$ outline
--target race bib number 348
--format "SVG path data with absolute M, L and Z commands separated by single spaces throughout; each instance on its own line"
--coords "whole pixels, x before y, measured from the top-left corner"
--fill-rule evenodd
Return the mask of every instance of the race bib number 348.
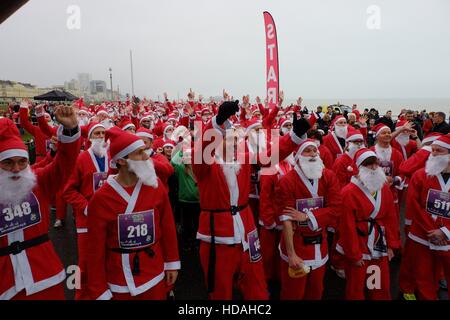
M 21 203 L 14 205 L 0 205 L 0 236 L 8 234 L 18 230 L 27 228 L 41 222 L 41 214 L 38 202 L 34 194 L 30 193 Z

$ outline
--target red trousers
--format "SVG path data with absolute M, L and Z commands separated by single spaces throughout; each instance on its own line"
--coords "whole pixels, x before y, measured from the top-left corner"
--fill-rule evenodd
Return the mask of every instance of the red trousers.
M 346 300 L 366 300 L 366 291 L 368 300 L 391 300 L 390 291 L 390 278 L 388 258 L 383 256 L 383 258 L 374 260 L 364 260 L 364 266 L 360 267 L 357 266 L 353 263 L 346 259 L 345 265 L 346 283 Z M 380 285 L 374 287 L 372 286 L 374 277 L 377 277 L 376 282 Z M 379 272 L 375 272 L 372 270 L 379 270 Z
M 64 220 L 66 219 L 67 209 L 67 202 L 62 198 L 63 191 L 59 191 L 56 195 L 55 198 L 56 218 L 57 219 Z
M 441 251 L 431 250 L 426 246 L 411 240 L 411 249 L 413 253 L 414 269 L 414 274 L 416 281 L 418 296 L 419 299 L 424 300 L 438 300 L 437 289 L 437 280 L 439 277 L 439 269 L 438 264 L 442 265 L 447 283 L 450 284 L 450 251 Z M 448 286 L 448 291 L 450 295 L 450 286 Z
M 25 290 L 20 291 L 17 295 L 12 298 L 12 300 L 65 300 L 64 287 L 64 282 L 61 283 L 56 285 L 42 291 L 36 293 L 29 296 L 27 296 Z
M 78 266 L 80 269 L 81 276 L 80 279 L 81 289 L 76 289 L 75 296 L 75 300 L 89 300 L 90 298 L 88 293 L 87 268 L 87 259 L 86 255 L 89 243 L 88 242 L 88 233 L 77 233 L 78 256 Z
M 213 300 L 231 300 L 234 282 L 237 275 L 237 286 L 242 293 L 245 300 L 268 300 L 268 291 L 266 285 L 264 273 L 263 264 L 261 260 L 251 263 L 248 251 L 243 252 L 242 245 L 232 245 L 216 244 L 216 258 L 215 281 L 214 292 L 210 293 L 209 297 Z M 206 242 L 202 241 L 200 245 L 200 259 L 205 278 L 205 283 L 208 284 L 208 272 L 210 244 Z
M 155 286 L 141 294 L 136 296 L 132 296 L 128 293 L 113 293 L 113 297 L 112 300 L 165 300 L 167 299 L 166 292 L 167 292 L 166 287 L 165 280 L 164 280 L 160 282 Z
M 266 279 L 266 281 L 280 281 L 280 257 L 278 247 L 282 231 L 276 229 L 268 230 L 262 227 L 259 234 L 260 238 L 261 252 L 263 260 L 264 271 Z
M 406 237 L 401 259 L 400 271 L 399 278 L 399 284 L 401 293 L 411 294 L 415 292 L 415 286 L 416 288 L 413 266 L 414 263 L 412 250 L 411 245 L 412 240 L 408 236 L 409 231 L 410 227 L 405 225 L 404 229 L 405 231 L 405 237 Z
M 325 265 L 317 269 L 313 270 L 307 275 L 303 277 L 299 278 L 291 278 L 288 273 L 289 264 L 283 260 L 281 260 L 281 291 L 280 300 L 319 300 L 322 298 L 323 290 L 323 284 L 326 267 Z

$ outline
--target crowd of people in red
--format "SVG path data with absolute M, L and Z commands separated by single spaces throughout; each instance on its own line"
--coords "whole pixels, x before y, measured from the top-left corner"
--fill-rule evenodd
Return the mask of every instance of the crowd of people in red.
M 56 208 L 56 227 L 60 227 L 66 218 L 67 206 L 71 205 L 76 225 L 81 286 L 76 290 L 76 299 L 165 299 L 174 286 L 181 268 L 179 250 L 198 251 L 210 299 L 232 299 L 234 287 L 241 291 L 244 299 L 265 300 L 273 296 L 274 283 L 280 283 L 282 300 L 322 299 L 325 269 L 328 264 L 346 281 L 345 299 L 391 299 L 389 263 L 394 256 L 401 256 L 400 287 L 405 299 L 438 299 L 439 286 L 450 282 L 450 138 L 445 112 L 429 115 L 404 109 L 394 123 L 389 112 L 381 118 L 374 110 L 361 110 L 355 105 L 350 113 L 335 109 L 308 111 L 300 97 L 295 105 L 284 107 L 282 91 L 278 106 L 269 110 L 258 96 L 254 104 L 244 95 L 241 104 L 224 91 L 222 102 L 205 101 L 190 90 L 186 101 L 170 101 L 165 93 L 165 102 L 134 98 L 130 101 L 85 105 L 83 98 L 68 106 L 31 103 L 25 99 L 0 119 L 0 246 L 0 299 L 64 299 L 64 268 L 48 237 L 51 206 Z M 30 163 L 28 149 L 20 138 L 23 129 L 34 137 L 36 162 Z

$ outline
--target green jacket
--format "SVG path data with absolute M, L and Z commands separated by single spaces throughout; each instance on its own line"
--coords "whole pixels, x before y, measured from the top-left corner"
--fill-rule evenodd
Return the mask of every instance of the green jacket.
M 185 166 L 182 162 L 183 153 L 180 151 L 172 156 L 171 163 L 174 169 L 179 184 L 178 199 L 180 202 L 199 203 L 199 194 L 196 182 L 190 174 L 186 171 Z

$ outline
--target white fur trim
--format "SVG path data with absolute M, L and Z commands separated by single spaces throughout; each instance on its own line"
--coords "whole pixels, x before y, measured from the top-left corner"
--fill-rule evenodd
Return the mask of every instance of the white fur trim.
M 177 270 L 181 269 L 181 262 L 179 261 L 176 261 L 172 262 L 164 263 L 164 270 Z
M 377 154 L 372 151 L 365 151 L 356 161 L 357 168 L 358 166 L 359 168 L 361 164 L 367 159 L 371 157 L 376 157 L 377 159 Z
M 115 155 L 112 159 L 115 163 L 115 161 L 124 157 L 141 147 L 145 146 L 144 142 L 141 140 L 137 140 L 123 149 Z
M 303 141 L 307 139 L 307 137 L 305 133 L 302 137 L 298 137 L 291 129 L 290 134 L 291 140 L 296 144 L 298 145 L 302 143 Z
M 296 160 L 300 157 L 302 153 L 307 147 L 312 146 L 316 147 L 318 150 L 317 144 L 315 142 L 307 141 L 309 142 L 304 142 L 300 147 L 297 152 L 295 158 Z
M 24 157 L 28 159 L 29 157 L 28 153 L 26 150 L 20 149 L 9 149 L 0 153 L 0 161 L 2 161 L 9 158 L 16 157 Z
M 375 136 L 376 137 L 378 137 L 381 132 L 382 131 L 386 129 L 388 129 L 390 131 L 392 130 L 387 126 L 383 125 L 381 128 L 376 131 Z
M 57 130 L 58 141 L 62 143 L 66 143 L 67 144 L 72 143 L 78 140 L 81 136 L 81 132 L 80 127 L 76 134 L 72 136 L 65 136 L 63 133 L 63 126 L 59 126 Z
M 92 133 L 96 128 L 103 127 L 105 129 L 104 125 L 100 123 L 99 123 L 95 125 L 89 130 L 88 134 L 88 138 L 89 140 Z
M 362 134 L 357 134 L 353 135 L 346 139 L 346 142 L 351 142 L 357 140 L 364 140 L 364 136 L 363 138 Z
M 77 234 L 88 233 L 88 229 L 86 228 L 78 228 L 76 229 L 77 233 Z
M 448 228 L 446 227 L 441 227 L 440 229 L 446 236 L 448 241 L 450 241 L 450 232 Z
M 215 239 L 215 243 L 218 244 L 234 244 L 241 243 L 241 241 L 235 241 L 235 238 L 233 237 L 217 237 L 216 235 Z M 199 240 L 204 241 L 210 243 L 211 241 L 211 236 L 204 235 L 198 232 L 196 238 Z
M 108 112 L 104 110 L 101 110 L 97 112 L 96 115 L 102 114 L 102 113 L 108 116 L 109 116 Z
M 317 231 L 319 228 L 317 221 L 313 213 L 309 210 L 308 209 L 307 213 L 306 213 L 309 218 L 308 225 L 312 231 Z
M 450 149 L 450 144 L 444 142 L 440 140 L 435 140 L 432 144 L 432 145 L 436 145 L 440 146 L 444 148 Z
M 110 289 L 106 290 L 103 294 L 99 296 L 96 300 L 110 300 L 113 296 L 110 290 L 108 290 Z
M 408 237 L 414 241 L 423 245 L 429 247 L 430 250 L 443 251 L 450 251 L 450 245 L 442 246 L 437 246 L 433 244 L 427 240 L 421 238 L 417 236 L 416 236 L 410 232 L 408 235 Z
M 212 120 L 212 125 L 215 129 L 220 131 L 224 136 L 227 128 L 228 129 L 232 127 L 232 126 L 231 122 L 228 120 L 225 121 L 223 125 L 224 125 L 224 129 L 220 126 L 217 124 L 216 120 L 216 116 L 213 116 L 211 122 Z
M 427 143 L 432 142 L 440 138 L 442 136 L 430 136 L 428 137 L 427 137 L 422 140 L 422 144 L 426 144 Z
M 134 124 L 130 123 L 126 125 L 121 129 L 125 131 L 126 130 L 132 127 L 136 128 Z
M 153 140 L 154 138 L 155 137 L 151 134 L 144 132 L 137 132 L 136 135 L 140 137 L 145 137 Z

